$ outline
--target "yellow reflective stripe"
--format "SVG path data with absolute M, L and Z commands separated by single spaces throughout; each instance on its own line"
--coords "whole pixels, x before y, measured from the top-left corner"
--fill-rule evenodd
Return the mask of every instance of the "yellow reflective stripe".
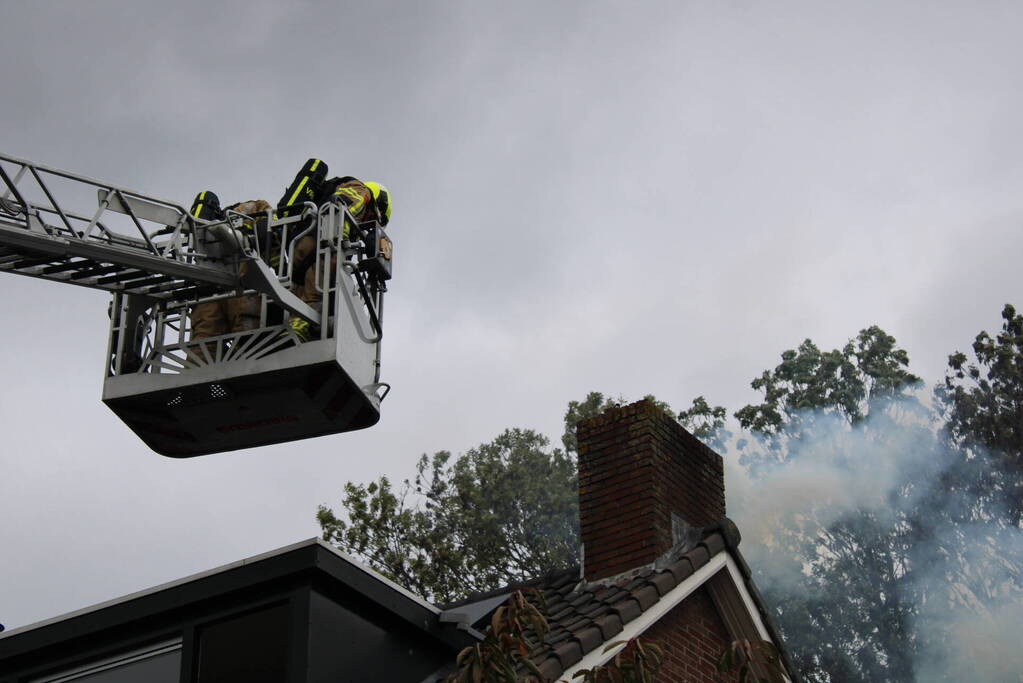
M 302 180 L 291 197 L 288 201 L 287 206 L 291 206 L 295 201 L 297 197 L 307 182 L 308 176 L 302 178 Z
M 309 177 L 305 175 L 293 194 L 287 202 L 286 206 L 291 206 L 294 202 L 304 187 Z M 316 170 L 321 160 L 315 159 L 310 168 L 311 172 Z
M 193 214 L 195 217 L 199 217 L 202 209 L 204 200 L 207 193 L 206 191 L 202 191 L 196 198 L 197 203 Z
M 357 216 L 362 210 L 366 203 L 364 195 L 356 189 L 352 187 L 340 187 L 335 191 L 335 195 L 340 195 L 351 200 L 345 202 L 349 209 L 350 213 Z

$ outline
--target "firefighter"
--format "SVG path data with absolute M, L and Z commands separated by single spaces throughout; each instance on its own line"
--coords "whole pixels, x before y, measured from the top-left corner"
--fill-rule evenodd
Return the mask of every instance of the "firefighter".
M 251 331 L 260 327 L 261 310 L 261 301 L 258 295 L 232 297 L 199 303 L 193 307 L 190 315 L 191 329 L 191 339 L 200 339 L 234 332 Z M 254 233 L 261 218 L 265 224 L 268 211 L 272 209 L 270 204 L 264 200 L 251 200 L 230 205 L 226 210 L 250 216 L 243 224 L 242 229 L 247 232 Z M 217 204 L 215 212 L 210 205 L 216 203 L 216 195 L 208 191 L 199 194 L 193 204 L 192 215 L 212 221 L 222 219 L 225 214 Z M 248 263 L 242 262 L 240 268 L 243 276 Z M 266 256 L 273 262 L 273 253 Z M 279 246 L 275 251 L 279 258 Z
M 377 221 L 382 227 L 388 224 L 391 214 L 390 192 L 382 184 L 371 181 L 364 182 L 350 176 L 326 179 L 327 165 L 319 159 L 309 159 L 286 190 L 276 208 L 277 217 L 295 216 L 308 201 L 319 205 L 331 200 L 343 204 L 356 222 Z M 272 206 L 263 200 L 253 200 L 232 205 L 226 209 L 251 216 L 252 220 L 246 220 L 243 227 L 249 232 L 258 232 L 262 256 L 276 271 L 282 248 L 293 248 L 291 277 L 293 292 L 304 302 L 319 312 L 322 302 L 322 291 L 317 288 L 315 262 L 317 247 L 316 236 L 308 234 L 298 239 L 293 246 L 280 244 L 279 235 L 265 230 L 265 219 Z M 191 339 L 199 339 L 228 333 L 258 329 L 260 323 L 260 296 L 238 296 L 198 304 L 191 312 Z M 222 220 L 225 214 L 213 192 L 203 192 L 197 196 L 191 212 L 194 216 L 208 220 Z M 320 332 L 299 316 L 289 318 L 289 327 L 301 341 L 308 341 Z M 343 229 L 343 239 L 349 239 L 351 227 L 346 219 Z M 243 276 L 247 264 L 243 262 L 241 266 Z M 330 267 L 337 267 L 334 259 Z M 196 346 L 192 350 L 202 354 Z
M 382 226 L 386 226 L 391 217 L 391 203 L 390 192 L 382 184 L 372 181 L 364 182 L 350 176 L 329 179 L 321 186 L 320 203 L 327 201 L 338 201 L 344 205 L 356 222 L 376 221 Z M 297 241 L 294 248 L 292 278 L 294 294 L 317 311 L 321 310 L 322 292 L 317 287 L 315 262 L 316 240 L 312 235 L 306 235 Z M 303 341 L 307 341 L 318 334 L 318 330 L 302 317 L 293 316 L 290 320 L 290 328 Z M 343 239 L 349 239 L 351 227 L 346 220 L 343 230 Z M 336 261 L 331 263 L 331 268 L 336 267 Z

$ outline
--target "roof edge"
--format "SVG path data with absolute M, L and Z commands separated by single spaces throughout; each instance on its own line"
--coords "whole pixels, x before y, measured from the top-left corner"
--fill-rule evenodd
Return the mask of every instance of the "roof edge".
M 352 556 L 318 538 L 312 540 L 322 548 L 331 553 L 395 592 L 414 602 L 434 615 L 439 616 L 443 610 L 415 593 L 389 579 L 370 567 L 367 566 Z
M 31 623 L 0 633 L 0 650 L 11 654 L 23 648 L 40 647 L 74 624 L 90 629 L 114 627 L 128 620 L 166 611 L 168 601 L 177 606 L 203 601 L 212 596 L 243 589 L 267 582 L 274 582 L 307 572 L 314 582 L 316 576 L 329 577 L 330 585 L 344 585 L 361 594 L 384 610 L 457 648 L 472 640 L 471 635 L 461 635 L 441 622 L 442 610 L 349 555 L 318 538 L 314 537 L 75 610 Z
M 192 574 L 131 593 L 80 608 L 75 610 L 21 626 L 0 633 L 1 640 L 56 623 L 85 615 L 142 598 L 211 576 L 223 573 L 264 560 L 289 553 L 302 548 L 314 546 L 323 542 L 314 537 L 226 564 Z
M 759 600 L 747 589 L 746 580 L 730 552 L 720 552 L 710 558 L 708 562 L 633 620 L 627 623 L 616 637 L 621 643 L 612 647 L 597 648 L 588 653 L 579 661 L 561 674 L 561 678 L 571 680 L 581 671 L 606 664 L 626 646 L 627 642 L 648 630 L 664 616 L 712 578 L 723 572 L 730 578 L 728 585 L 734 589 L 754 624 L 761 638 L 773 643 L 781 653 L 790 680 L 798 681 L 798 675 L 793 670 L 785 652 L 784 645 L 764 620 Z

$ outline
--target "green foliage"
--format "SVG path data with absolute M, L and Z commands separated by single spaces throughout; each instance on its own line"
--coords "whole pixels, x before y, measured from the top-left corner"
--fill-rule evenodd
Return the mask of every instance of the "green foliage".
M 863 380 L 858 375 L 849 344 L 845 349 L 823 352 L 808 338 L 795 350 L 786 350 L 781 354 L 782 362 L 772 371 L 764 371 L 761 376 L 752 381 L 751 386 L 764 394 L 764 402 L 758 405 L 747 405 L 735 414 L 742 427 L 761 433 L 775 434 L 789 427 L 791 421 L 803 410 L 824 408 L 835 409 L 854 421 L 860 418 L 860 404 L 866 392 Z
M 929 415 L 911 394 L 919 379 L 908 370 L 909 357 L 887 333 L 874 326 L 862 331 L 842 349 L 823 352 L 810 340 L 782 354 L 782 363 L 752 382 L 764 397 L 761 403 L 744 407 L 734 415 L 753 438 L 743 446 L 743 461 L 755 476 L 786 472 L 813 486 L 816 466 L 838 472 L 873 465 L 887 470 L 877 483 L 884 500 L 835 510 L 817 491 L 808 490 L 807 502 L 780 522 L 761 543 L 775 575 L 789 575 L 789 582 L 761 582 L 762 589 L 779 622 L 798 669 L 806 681 L 914 681 L 921 660 L 942 657 L 949 644 L 941 625 L 956 610 L 983 610 L 999 604 L 1019 589 L 1020 561 L 1012 543 L 1000 543 L 1004 529 L 1019 527 L 1023 494 L 1019 465 L 1023 424 L 1023 318 L 1006 305 L 1002 332 L 994 339 L 983 331 L 974 342 L 975 364 L 961 353 L 951 355 L 945 383 L 934 390 L 943 416 Z M 843 443 L 857 443 L 876 457 L 858 459 L 855 453 L 828 450 L 835 423 L 844 425 Z M 948 440 L 936 439 L 934 418 L 944 417 Z M 892 467 L 877 458 L 875 454 L 890 454 Z M 810 459 L 811 469 L 800 469 L 801 457 Z
M 350 483 L 345 484 L 342 503 L 346 509 L 348 521 L 337 517 L 331 509 L 320 505 L 317 514 L 324 540 L 359 558 L 369 566 L 403 586 L 419 594 L 440 596 L 446 598 L 461 591 L 460 572 L 464 571 L 465 557 L 456 540 L 447 533 L 446 521 L 437 517 L 428 505 L 414 505 L 409 502 L 410 486 L 408 481 L 397 494 L 386 476 L 366 486 Z M 447 453 L 437 453 L 432 462 L 440 465 L 449 457 Z M 428 461 L 420 460 L 420 473 Z
M 324 540 L 353 555 L 392 580 L 434 601 L 444 602 L 524 580 L 578 562 L 579 539 L 575 423 L 626 402 L 624 398 L 612 399 L 593 391 L 582 400 L 568 403 L 562 440 L 566 450 L 551 448 L 547 438 L 531 430 L 509 429 L 490 442 L 478 446 L 455 458 L 445 450 L 419 459 L 415 476 L 396 489 L 386 476 L 366 485 L 349 482 L 344 486 L 341 505 L 346 514 L 338 514 L 322 504 L 317 513 Z M 668 404 L 647 396 L 669 414 Z
M 614 398 L 610 398 L 599 392 L 590 392 L 583 401 L 570 401 L 564 416 L 564 430 L 562 436 L 562 442 L 567 453 L 577 456 L 576 424 L 582 420 L 596 416 L 610 408 L 624 405 L 631 402 L 621 396 Z M 649 394 L 643 397 L 668 414 L 674 417 L 675 413 L 669 404 Z
M 578 455 L 578 446 L 575 435 L 575 427 L 580 421 L 600 414 L 609 408 L 613 408 L 627 404 L 628 400 L 620 396 L 616 400 L 597 392 L 591 392 L 581 401 L 569 401 L 569 406 L 565 413 L 565 429 L 562 433 L 562 443 L 565 447 L 565 452 L 574 455 Z M 656 397 L 649 394 L 641 398 L 654 402 L 654 405 L 670 415 L 674 415 L 669 405 L 663 401 L 659 401 Z
M 971 363 L 965 353 L 957 352 L 949 356 L 949 368 L 943 384 L 935 388 L 936 398 L 943 410 L 948 435 L 954 444 L 968 451 L 972 456 L 986 459 L 992 468 L 992 478 L 982 484 L 998 494 L 999 502 L 1007 507 L 1009 524 L 1019 526 L 1023 520 L 1023 315 L 1018 314 L 1012 305 L 1006 304 L 1001 314 L 1003 321 L 1001 332 L 993 339 L 985 330 L 978 334 L 972 346 L 976 361 Z
M 624 645 L 608 664 L 577 672 L 572 678 L 581 679 L 581 683 L 653 683 L 655 675 L 663 664 L 664 654 L 658 643 L 642 641 L 639 637 L 628 641 L 615 641 L 605 646 L 604 653 Z
M 780 554 L 791 554 L 794 574 L 803 571 L 803 581 L 796 586 L 762 581 L 761 588 L 767 601 L 776 612 L 787 644 L 805 681 L 849 680 L 869 682 L 913 680 L 914 661 L 919 651 L 915 622 L 921 597 L 906 573 L 917 559 L 912 547 L 911 521 L 903 514 L 881 515 L 865 510 L 852 511 L 833 521 L 827 521 L 827 510 L 816 509 L 786 528 L 777 530 L 771 539 Z
M 766 371 L 751 383 L 752 387 L 764 393 L 764 403 L 757 405 L 748 405 L 737 412 L 736 417 L 743 428 L 770 434 L 792 429 L 794 421 L 808 410 L 820 410 L 839 413 L 852 424 L 864 418 L 871 401 L 880 397 L 901 395 L 922 381 L 907 370 L 909 360 L 907 352 L 896 347 L 896 340 L 875 325 L 861 331 L 841 349 L 823 352 L 808 338 L 795 350 L 786 350 L 781 354 L 782 362 L 772 371 Z
M 533 588 L 528 589 L 540 606 L 527 599 L 523 591 L 517 591 L 493 613 L 484 640 L 476 645 L 464 648 L 458 655 L 456 661 L 457 671 L 445 679 L 447 683 L 508 683 L 531 682 L 543 680 L 541 673 L 529 657 L 530 651 L 540 643 L 550 628 L 543 614 L 542 594 Z
M 695 436 L 714 450 L 723 450 L 727 441 L 731 434 L 725 427 L 727 412 L 723 406 L 711 406 L 703 396 L 698 396 L 693 401 L 692 405 L 689 409 L 681 411 L 678 416 L 678 421 Z
M 562 436 L 562 442 L 566 452 L 574 455 L 577 454 L 576 426 L 579 421 L 593 417 L 612 407 L 623 405 L 627 401 L 619 396 L 616 400 L 605 396 L 599 392 L 589 392 L 583 401 L 570 401 L 564 416 L 564 430 Z
M 575 423 L 625 402 L 625 398 L 611 399 L 598 392 L 590 392 L 583 401 L 571 401 L 565 413 L 564 450 L 551 448 L 547 438 L 531 430 L 509 429 L 490 442 L 478 446 L 455 458 L 446 450 L 419 459 L 415 479 L 405 481 L 397 491 L 386 476 L 366 485 L 347 482 L 342 498 L 343 516 L 321 504 L 317 513 L 324 540 L 353 555 L 392 580 L 432 600 L 443 602 L 525 580 L 553 569 L 578 563 L 579 539 Z M 647 395 L 666 412 L 672 413 L 669 405 Z
M 847 680 L 880 681 L 911 680 L 916 647 L 913 620 L 918 597 L 907 586 L 907 570 L 918 557 L 913 544 L 919 540 L 916 514 L 894 499 L 884 515 L 868 509 L 855 509 L 836 516 L 825 499 L 823 503 L 803 506 L 797 516 L 788 518 L 762 542 L 770 545 L 774 556 L 790 564 L 789 575 L 803 578 L 798 586 L 769 583 L 761 587 L 778 616 L 786 639 L 804 677 L 810 681 Z M 734 413 L 741 426 L 751 432 L 753 443 L 739 442 L 743 461 L 755 476 L 792 463 L 804 455 L 817 457 L 829 431 L 841 425 L 858 432 L 863 443 L 885 450 L 884 429 L 872 434 L 877 425 L 891 426 L 882 409 L 898 398 L 906 399 L 920 380 L 908 370 L 909 357 L 892 336 L 875 326 L 862 330 L 842 348 L 824 352 L 808 338 L 796 349 L 783 352 L 781 364 L 752 381 L 752 386 L 763 393 L 763 403 L 747 406 Z M 906 480 L 898 489 L 903 497 L 916 489 L 912 474 L 905 472 Z M 857 467 L 855 462 L 829 464 L 836 467 Z M 922 429 L 918 436 L 925 440 L 929 434 Z M 809 491 L 808 500 L 815 500 L 815 492 Z
M 733 641 L 718 660 L 717 672 L 735 674 L 737 683 L 785 683 L 788 679 L 777 648 L 770 641 L 741 639 Z
M 445 679 L 446 683 L 537 683 L 547 680 L 528 656 L 542 641 L 550 630 L 545 615 L 546 607 L 542 593 L 533 587 L 514 592 L 505 603 L 493 613 L 483 641 L 463 649 L 458 655 L 456 661 L 457 670 Z M 606 646 L 605 653 L 625 643 L 625 646 L 609 664 L 582 671 L 574 675 L 585 683 L 651 683 L 663 660 L 663 653 L 658 645 L 637 640 L 617 641 Z
M 979 566 L 997 563 L 1018 582 L 1018 558 L 1009 557 L 994 535 L 980 557 L 964 543 L 970 535 L 1020 527 L 1023 507 L 1023 318 L 1006 305 L 999 336 L 980 333 L 973 346 L 975 362 L 960 352 L 950 356 L 948 376 L 935 391 L 949 437 L 943 451 L 912 392 L 921 380 L 909 370 L 909 357 L 892 336 L 875 326 L 863 329 L 842 348 L 824 351 L 810 340 L 782 353 L 780 363 L 751 382 L 763 399 L 734 413 L 749 438 L 740 441 L 741 460 L 756 477 L 796 463 L 822 446 L 821 435 L 838 424 L 871 451 L 898 456 L 905 442 L 927 457 L 908 468 L 895 468 L 896 485 L 882 507 L 855 507 L 836 514 L 825 497 L 789 516 L 761 542 L 773 564 L 787 562 L 799 585 L 761 584 L 801 673 L 806 681 L 913 681 L 917 658 L 941 649 L 941 641 L 919 631 L 922 610 L 952 604 L 971 609 L 998 602 L 999 588 Z M 348 483 L 343 500 L 347 520 L 321 506 L 318 516 L 326 538 L 404 585 L 438 601 L 519 581 L 574 562 L 578 541 L 574 425 L 624 401 L 593 392 L 566 408 L 562 452 L 533 431 L 512 430 L 455 458 L 444 452 L 420 459 L 416 477 L 395 492 L 385 477 L 366 487 Z M 699 397 L 677 417 L 686 428 L 720 451 L 729 439 L 725 409 Z M 719 665 L 748 681 L 771 673 L 760 645 L 734 643 Z M 582 674 L 583 681 L 642 680 L 658 655 L 650 659 Z M 464 656 L 468 680 L 514 680 L 509 678 L 480 678 L 483 670 L 508 677 L 510 669 L 495 665 L 484 647 Z M 491 628 L 521 654 L 514 628 Z M 861 466 L 853 457 L 844 455 L 837 468 Z M 906 424 L 897 421 L 907 405 L 916 412 Z M 917 580 L 922 571 L 939 577 L 937 584 Z M 998 506 L 981 504 L 997 495 Z
M 396 494 L 385 476 L 368 486 L 347 483 L 342 501 L 348 520 L 321 505 L 317 515 L 325 540 L 354 555 L 398 583 L 433 600 L 442 602 L 527 579 L 555 567 L 570 566 L 577 562 L 578 536 L 577 474 L 574 460 L 559 449 L 550 449 L 548 439 L 530 430 L 509 429 L 492 441 L 476 447 L 453 460 L 447 451 L 420 458 L 414 482 L 407 481 Z
M 812 427 L 815 417 L 837 415 L 852 425 L 862 421 L 879 399 L 891 399 L 905 396 L 922 380 L 908 371 L 909 358 L 906 351 L 897 347 L 895 338 L 875 325 L 862 330 L 842 348 L 824 352 L 808 338 L 796 349 L 785 350 L 781 355 L 782 362 L 772 370 L 766 370 L 750 383 L 753 388 L 763 393 L 763 403 L 743 407 L 734 414 L 742 427 L 754 433 L 768 446 L 768 458 L 744 459 L 744 464 L 763 465 L 768 461 L 785 462 L 792 452 L 789 441 L 801 439 Z

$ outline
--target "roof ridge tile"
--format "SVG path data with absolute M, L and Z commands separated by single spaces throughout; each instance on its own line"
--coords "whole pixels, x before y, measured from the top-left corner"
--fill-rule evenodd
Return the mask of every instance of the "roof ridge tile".
M 669 570 L 663 570 L 650 578 L 650 584 L 656 588 L 661 598 L 677 586 L 679 582 Z
M 596 624 L 591 624 L 577 633 L 576 636 L 580 644 L 583 654 L 586 654 L 594 650 L 604 642 L 604 637 L 600 628 Z
M 698 545 L 705 547 L 710 557 L 713 557 L 726 548 L 726 543 L 722 534 L 716 532 L 706 536 Z
M 700 545 L 686 553 L 685 557 L 689 559 L 692 564 L 694 570 L 701 568 L 709 562 L 710 555 L 706 547 Z
M 623 630 L 623 623 L 619 615 L 615 612 L 611 612 L 598 618 L 595 622 L 596 626 L 601 630 L 605 641 L 609 640 Z
M 633 591 L 633 596 L 639 604 L 641 610 L 645 611 L 660 600 L 660 594 L 655 586 L 651 584 L 647 584 Z
M 577 663 L 582 659 L 583 653 L 582 646 L 578 640 L 572 639 L 563 643 L 554 650 L 554 654 L 560 661 L 564 670 Z
M 686 579 L 694 573 L 695 569 L 690 558 L 684 556 L 667 567 L 667 571 L 669 571 L 678 583 L 682 583 Z
M 619 602 L 611 607 L 619 616 L 623 624 L 627 623 L 631 621 L 642 614 L 643 610 L 638 600 L 630 595 L 628 599 Z

